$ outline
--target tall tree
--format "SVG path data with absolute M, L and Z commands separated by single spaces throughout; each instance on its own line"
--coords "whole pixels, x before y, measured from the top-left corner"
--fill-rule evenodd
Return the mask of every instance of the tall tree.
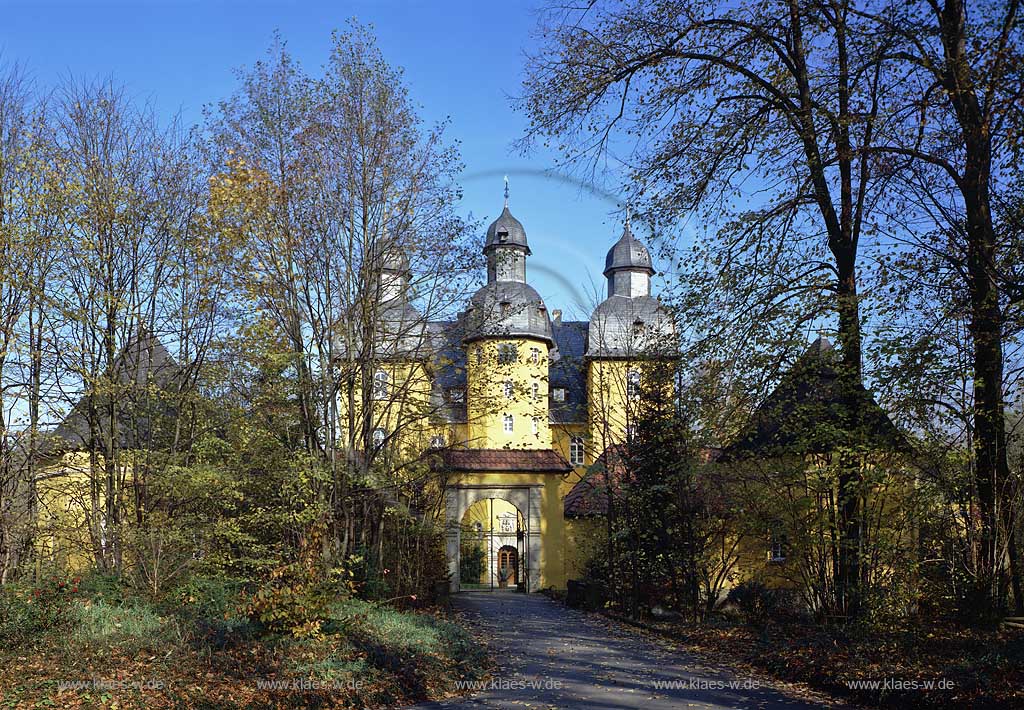
M 688 212 L 700 209 L 712 224 L 724 225 L 708 250 L 711 269 L 727 274 L 717 286 L 760 293 L 758 308 L 734 315 L 763 327 L 777 324 L 789 300 L 801 296 L 819 307 L 797 319 L 802 323 L 824 318 L 837 321 L 849 403 L 863 380 L 858 257 L 863 234 L 869 228 L 873 203 L 885 182 L 865 153 L 874 142 L 884 76 L 877 68 L 881 49 L 875 37 L 862 28 L 849 2 L 760 0 L 738 4 L 685 0 L 663 2 L 591 3 L 586 9 L 555 9 L 548 14 L 543 49 L 530 59 L 522 105 L 532 120 L 527 138 L 557 137 L 571 160 L 595 162 L 622 154 L 629 173 L 625 185 L 637 201 L 646 199 L 649 215 L 664 224 L 676 223 Z M 841 465 L 837 483 L 841 546 L 836 569 L 837 613 L 857 615 L 865 572 L 861 565 L 862 481 L 856 461 Z

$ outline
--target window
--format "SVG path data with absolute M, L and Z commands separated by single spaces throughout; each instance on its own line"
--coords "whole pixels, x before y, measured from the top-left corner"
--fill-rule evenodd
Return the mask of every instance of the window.
M 503 418 L 503 428 L 506 433 L 510 433 L 513 432 L 514 426 L 514 419 L 512 415 L 506 414 Z
M 375 428 L 372 433 L 372 437 L 373 445 L 378 448 L 382 446 L 386 438 L 386 432 L 381 428 Z
M 632 425 L 627 425 L 625 430 L 627 442 L 632 442 L 635 437 L 635 427 Z
M 501 318 L 505 319 L 511 316 L 512 312 L 512 304 L 509 302 L 500 302 L 500 308 Z
M 445 445 L 445 437 L 442 435 L 435 435 L 431 437 L 430 444 L 431 448 L 443 448 Z
M 510 364 L 515 362 L 517 358 L 517 348 L 515 344 L 509 344 L 508 343 L 499 345 L 498 354 L 498 358 L 499 364 Z
M 386 399 L 388 396 L 388 374 L 384 371 L 377 371 L 373 377 L 373 395 L 374 399 Z
M 643 335 L 645 326 L 644 322 L 640 320 L 636 320 L 633 324 L 633 334 L 635 337 Z
M 584 441 L 582 437 L 574 436 L 570 440 L 570 463 L 575 466 L 584 465 Z
M 539 364 L 540 358 L 540 348 L 531 348 L 531 362 L 534 364 Z
M 503 390 L 504 394 L 507 399 L 512 399 L 514 395 L 514 383 L 510 380 L 506 380 L 503 385 Z
M 532 395 L 534 400 L 540 400 L 540 387 L 538 382 L 532 382 Z
M 476 362 L 479 366 L 483 361 L 483 353 L 482 348 L 478 346 L 475 348 L 475 352 Z
M 556 387 L 552 389 L 552 399 L 556 402 L 564 402 L 566 398 L 566 389 L 561 387 Z
M 498 232 L 499 242 L 502 243 L 507 243 L 509 234 L 507 230 L 503 230 Z
M 783 563 L 786 559 L 787 539 L 785 533 L 781 532 L 777 527 L 773 527 L 769 534 L 769 538 L 768 561 L 774 563 Z
M 637 370 L 629 370 L 627 373 L 627 389 L 626 393 L 628 398 L 633 398 L 639 396 L 640 374 Z
M 532 417 L 532 432 L 535 436 L 539 434 L 539 417 Z
M 449 399 L 451 403 L 455 403 L 459 404 L 465 402 L 465 390 L 462 388 L 453 388 L 449 390 Z

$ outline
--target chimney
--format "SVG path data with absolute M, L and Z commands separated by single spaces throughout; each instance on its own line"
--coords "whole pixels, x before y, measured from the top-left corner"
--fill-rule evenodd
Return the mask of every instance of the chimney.
M 554 309 L 552 312 L 552 320 L 555 325 L 561 325 L 562 310 L 558 309 Z

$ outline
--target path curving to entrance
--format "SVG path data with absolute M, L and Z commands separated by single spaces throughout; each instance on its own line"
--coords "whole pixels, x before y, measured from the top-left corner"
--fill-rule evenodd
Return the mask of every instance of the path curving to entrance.
M 486 687 L 464 697 L 415 706 L 419 710 L 483 710 L 487 709 L 590 710 L 642 708 L 646 710 L 676 710 L 680 708 L 764 708 L 792 710 L 823 707 L 850 708 L 821 698 L 798 697 L 760 678 L 745 678 L 680 650 L 671 650 L 602 617 L 570 609 L 539 594 L 519 594 L 511 592 L 466 592 L 453 596 L 453 605 L 466 623 L 485 636 L 500 665 Z

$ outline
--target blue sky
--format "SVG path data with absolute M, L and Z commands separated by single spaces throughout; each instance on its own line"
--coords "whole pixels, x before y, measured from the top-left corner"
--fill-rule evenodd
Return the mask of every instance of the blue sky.
M 404 68 L 413 97 L 429 122 L 451 117 L 450 136 L 459 140 L 466 169 L 461 181 L 465 194 L 462 211 L 490 221 L 502 210 L 502 175 L 510 175 L 513 213 L 524 223 L 532 249 L 529 279 L 547 301 L 549 309 L 562 308 L 568 317 L 587 317 L 595 285 L 603 287 L 603 255 L 621 232 L 615 201 L 585 193 L 579 187 L 542 175 L 554 165 L 553 155 L 540 151 L 526 158 L 514 152 L 510 144 L 524 132 L 525 118 L 511 109 L 509 98 L 520 91 L 525 51 L 531 48 L 531 33 L 537 21 L 533 3 L 397 0 L 342 2 L 143 0 L 115 2 L 58 2 L 0 1 L 3 12 L 0 46 L 4 60 L 23 63 L 42 87 L 52 85 L 68 74 L 80 77 L 112 76 L 140 100 L 149 101 L 164 118 L 180 112 L 187 125 L 200 121 L 202 106 L 228 96 L 236 86 L 232 70 L 262 59 L 277 29 L 305 68 L 316 71 L 326 59 L 332 29 L 342 28 L 349 17 L 372 24 L 388 61 Z

